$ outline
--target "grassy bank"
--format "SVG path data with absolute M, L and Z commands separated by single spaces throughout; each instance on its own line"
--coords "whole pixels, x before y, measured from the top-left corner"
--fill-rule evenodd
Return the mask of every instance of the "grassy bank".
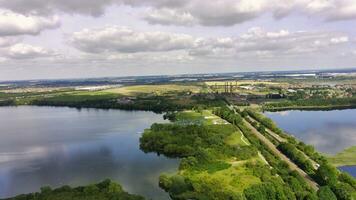
M 266 111 L 275 112 L 282 111 L 295 110 L 314 111 L 321 111 L 338 110 L 351 109 L 356 108 L 356 103 L 355 105 L 351 104 L 347 105 L 339 105 L 321 106 L 296 106 L 278 107 L 263 107 L 263 110 Z
M 356 165 L 356 146 L 355 146 L 348 148 L 341 152 L 336 154 L 337 155 L 331 156 L 327 156 L 328 159 L 330 163 L 331 163 L 335 166 L 347 166 Z
M 353 98 L 344 98 L 324 99 L 317 98 L 315 99 L 296 100 L 294 101 L 289 100 L 276 102 L 268 102 L 264 104 L 263 105 L 263 110 L 270 111 L 296 110 L 330 110 L 337 109 L 356 108 L 356 98 L 352 97 Z

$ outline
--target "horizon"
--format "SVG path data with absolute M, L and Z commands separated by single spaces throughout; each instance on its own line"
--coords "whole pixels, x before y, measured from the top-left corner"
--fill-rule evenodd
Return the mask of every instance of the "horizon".
M 189 73 L 183 74 L 185 73 L 171 74 L 158 74 L 138 75 L 116 76 L 109 76 L 87 77 L 83 77 L 65 78 L 33 79 L 23 79 L 1 80 L 0 78 L 0 83 L 13 82 L 21 82 L 42 81 L 46 81 L 77 80 L 98 79 L 105 79 L 126 78 L 148 77 L 156 77 L 163 76 L 161 77 L 171 76 L 175 77 L 182 76 L 182 77 L 194 75 L 208 75 L 212 74 L 219 75 L 231 74 L 258 73 L 283 73 L 304 72 L 318 72 L 331 71 L 337 73 L 343 73 L 339 71 L 356 71 L 356 67 L 351 67 L 353 68 L 342 68 L 338 69 L 334 68 L 320 69 L 309 69 L 301 70 L 303 69 L 289 70 L 279 70 L 257 71 L 244 71 L 238 72 L 234 71 L 228 72 L 221 72 L 199 73 Z

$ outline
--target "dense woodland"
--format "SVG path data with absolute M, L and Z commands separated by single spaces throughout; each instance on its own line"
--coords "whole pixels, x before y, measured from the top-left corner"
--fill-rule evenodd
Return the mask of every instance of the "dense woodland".
M 277 102 L 267 103 L 263 104 L 263 109 L 272 111 L 275 110 L 282 110 L 299 109 L 312 110 L 316 110 L 325 109 L 325 110 L 338 108 L 342 109 L 343 108 L 355 108 L 356 106 L 356 97 L 351 97 L 353 98 L 335 98 L 329 99 L 319 98 L 309 99 L 287 100 Z
M 186 95 L 178 96 L 159 96 L 155 95 L 149 96 L 140 96 L 136 97 L 128 103 L 124 103 L 120 102 L 120 96 L 114 95 L 62 95 L 53 97 L 43 98 L 38 98 L 30 100 L 25 103 L 30 105 L 45 106 L 63 106 L 79 108 L 93 108 L 112 109 L 135 110 L 153 111 L 158 113 L 170 111 L 174 111 L 186 109 L 190 109 L 198 107 L 202 107 L 219 106 L 224 105 L 224 101 L 220 98 L 209 99 L 206 95 L 202 94 L 201 95 L 185 96 Z M 6 103 L 11 103 L 11 105 L 16 105 L 16 102 L 12 101 Z M 17 105 L 22 105 L 21 101 L 19 104 Z M 1 101 L 0 104 L 1 107 Z
M 104 181 L 99 183 L 81 187 L 72 188 L 68 186 L 63 186 L 59 188 L 55 189 L 51 189 L 50 187 L 42 187 L 40 192 L 33 193 L 29 194 L 20 195 L 6 200 L 110 200 L 144 200 L 143 196 L 133 195 L 128 193 L 124 191 L 120 185 L 116 183 L 109 180 Z

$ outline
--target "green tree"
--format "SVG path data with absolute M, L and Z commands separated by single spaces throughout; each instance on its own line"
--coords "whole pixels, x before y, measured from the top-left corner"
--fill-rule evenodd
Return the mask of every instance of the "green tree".
M 330 188 L 331 187 L 325 186 L 324 186 L 320 188 L 317 193 L 319 200 L 337 200 L 336 196 L 335 195 Z
M 323 186 L 324 185 L 335 185 L 337 182 L 337 176 L 338 178 L 337 170 L 336 168 L 330 165 L 323 163 L 317 170 L 315 176 L 315 177 L 319 184 Z
M 334 193 L 336 196 L 338 200 L 352 200 L 352 197 L 349 191 L 347 190 L 348 186 L 349 185 L 342 183 L 338 183 L 340 184 L 336 184 L 331 188 Z

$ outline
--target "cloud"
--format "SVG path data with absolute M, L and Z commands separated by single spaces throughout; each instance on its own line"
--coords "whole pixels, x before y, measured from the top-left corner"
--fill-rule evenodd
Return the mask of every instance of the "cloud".
M 172 25 L 191 26 L 197 24 L 197 20 L 190 13 L 177 11 L 172 9 L 168 9 L 167 8 L 163 9 L 149 9 L 145 14 L 143 18 L 145 20 L 149 23 L 152 24 L 168 25 Z
M 62 12 L 72 14 L 82 14 L 86 15 L 99 16 L 103 14 L 105 10 L 105 8 L 115 2 L 115 0 L 0 0 L 0 7 L 12 10 L 12 11 L 28 15 L 52 15 L 57 12 Z
M 336 44 L 345 43 L 349 41 L 349 38 L 346 36 L 343 36 L 339 37 L 335 37 L 330 39 L 330 42 L 334 44 Z
M 206 39 L 201 40 L 200 45 L 190 50 L 190 55 L 197 56 L 205 56 L 220 57 L 224 58 L 229 57 L 251 57 L 249 58 L 258 57 L 269 58 L 274 57 L 274 58 L 290 56 L 309 56 L 313 54 L 318 54 L 336 50 L 343 47 L 341 45 L 348 42 L 348 37 L 341 33 L 335 32 L 311 32 L 301 31 L 291 32 L 287 30 L 271 31 L 267 31 L 259 27 L 254 27 L 237 37 Z
M 207 1 L 199 0 L 193 0 L 189 1 L 182 1 L 182 3 L 177 5 L 167 4 L 153 4 L 149 5 L 154 8 L 149 10 L 144 19 L 151 23 L 167 25 L 182 25 L 189 26 L 198 24 L 206 26 L 229 26 L 247 21 L 255 18 L 262 14 L 267 7 L 268 3 L 266 0 L 238 0 L 240 1 L 230 0 Z
M 147 22 L 153 24 L 189 26 L 199 24 L 205 26 L 230 26 L 252 20 L 267 13 L 272 14 L 277 19 L 285 17 L 294 13 L 302 14 L 308 17 L 316 17 L 328 21 L 356 19 L 356 2 L 353 0 L 261 0 L 216 0 L 212 1 L 200 0 L 137 0 L 62 0 L 0 0 L 0 7 L 12 10 L 12 11 L 24 14 L 45 15 L 52 15 L 57 12 L 63 12 L 71 14 L 79 14 L 90 15 L 95 17 L 100 16 L 105 13 L 106 8 L 113 5 L 127 5 L 133 7 L 139 7 L 148 8 L 144 18 Z
M 18 60 L 27 59 L 32 59 L 44 57 L 50 57 L 55 55 L 53 51 L 48 50 L 42 47 L 36 46 L 31 45 L 22 43 L 18 43 L 16 44 L 4 49 L 0 49 L 1 54 L 6 58 Z
M 80 50 L 89 53 L 106 53 L 115 52 L 126 53 L 149 52 L 157 52 L 179 50 L 189 48 L 194 45 L 194 39 L 192 36 L 184 34 L 178 34 L 162 32 L 143 32 L 135 31 L 126 27 L 110 26 L 100 29 L 85 29 L 81 31 L 73 33 L 70 42 L 71 45 Z
M 247 32 L 235 37 L 195 37 L 190 35 L 165 32 L 136 31 L 126 27 L 108 26 L 103 28 L 87 29 L 73 33 L 69 40 L 70 45 L 83 52 L 98 55 L 105 55 L 106 58 L 127 58 L 129 55 L 136 54 L 140 57 L 158 56 L 156 53 L 181 52 L 180 56 L 203 58 L 227 59 L 248 58 L 274 58 L 317 55 L 345 48 L 344 44 L 349 42 L 348 36 L 342 33 L 336 32 L 326 32 L 318 31 L 312 32 L 302 31 L 290 32 L 289 30 L 267 31 L 259 27 L 250 28 Z
M 0 48 L 10 46 L 18 42 L 19 42 L 20 39 L 16 37 L 0 37 Z
M 30 35 L 36 35 L 40 33 L 42 31 L 46 29 L 53 29 L 59 27 L 60 23 L 58 17 L 54 16 L 55 17 L 46 17 L 30 16 L 26 16 L 24 15 L 2 10 L 1 12 L 0 10 L 0 36 L 8 36 L 23 35 L 27 34 Z

